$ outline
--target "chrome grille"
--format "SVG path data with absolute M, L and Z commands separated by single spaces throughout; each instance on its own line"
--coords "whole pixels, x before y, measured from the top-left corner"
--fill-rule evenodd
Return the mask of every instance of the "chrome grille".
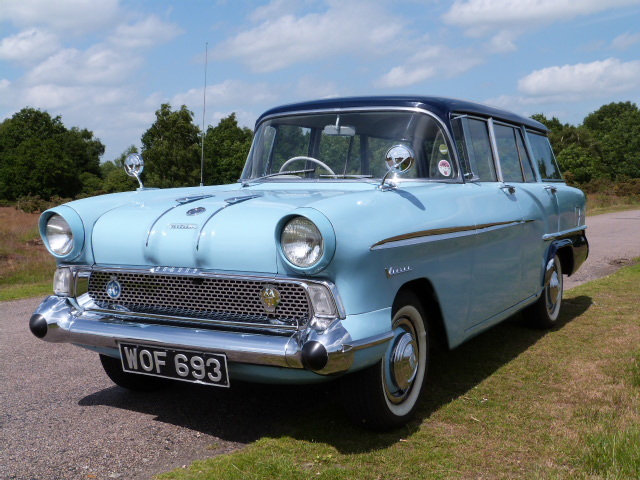
M 311 312 L 306 291 L 302 285 L 296 283 L 238 278 L 195 276 L 165 275 L 151 273 L 111 272 L 94 271 L 90 274 L 88 293 L 98 308 L 192 319 L 212 320 L 233 323 L 300 326 L 306 324 L 310 318 Z M 280 301 L 274 313 L 266 313 L 259 293 L 267 284 L 276 288 L 280 291 Z M 113 300 L 107 293 L 107 284 L 113 279 L 117 279 L 121 286 L 120 296 Z

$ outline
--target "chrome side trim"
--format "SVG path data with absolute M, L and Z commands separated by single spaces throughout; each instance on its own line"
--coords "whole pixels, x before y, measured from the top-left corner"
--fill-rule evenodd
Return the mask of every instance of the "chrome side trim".
M 495 230 L 514 226 L 529 222 L 530 221 L 515 220 L 511 221 L 483 224 L 475 226 L 465 226 L 419 231 L 388 238 L 380 241 L 371 246 L 370 250 L 374 250 L 399 247 L 437 241 L 454 238 L 483 233 Z
M 393 338 L 394 336 L 393 332 L 388 332 L 371 337 L 357 341 L 354 341 L 343 346 L 345 351 L 350 350 L 357 351 L 366 348 L 374 346 L 387 342 Z
M 542 235 L 542 239 L 545 241 L 552 240 L 576 233 L 584 232 L 588 226 L 584 225 L 583 226 L 577 227 L 572 229 L 566 230 L 560 232 Z

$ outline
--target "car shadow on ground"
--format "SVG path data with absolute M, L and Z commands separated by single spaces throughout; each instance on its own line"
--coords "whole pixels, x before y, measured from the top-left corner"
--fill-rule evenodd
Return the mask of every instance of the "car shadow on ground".
M 422 423 L 441 407 L 467 393 L 501 367 L 512 361 L 546 335 L 549 331 L 532 329 L 525 325 L 520 315 L 516 315 L 452 351 L 435 351 L 430 368 L 429 381 L 415 419 L 403 428 L 383 434 L 366 432 L 361 427 L 350 422 L 342 408 L 338 381 L 309 386 L 265 385 L 234 382 L 230 389 L 209 387 L 177 382 L 166 390 L 149 393 L 133 393 L 115 386 L 94 393 L 80 400 L 82 406 L 104 405 L 154 416 L 156 421 L 164 422 L 231 442 L 249 443 L 264 437 L 276 437 L 287 436 L 296 439 L 330 444 L 342 453 L 361 453 L 387 447 L 417 431 Z M 564 304 L 559 323 L 552 331 L 560 330 L 588 309 L 592 302 L 590 297 L 581 296 L 568 299 Z

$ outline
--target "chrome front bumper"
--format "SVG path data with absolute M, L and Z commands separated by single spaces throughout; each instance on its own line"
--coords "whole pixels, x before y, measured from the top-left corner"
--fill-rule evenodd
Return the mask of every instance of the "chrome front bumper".
M 229 362 L 234 363 L 310 370 L 321 375 L 341 374 L 351 368 L 357 351 L 389 343 L 393 335 L 389 332 L 354 341 L 339 319 L 335 321 L 326 330 L 320 331 L 310 328 L 286 336 L 278 335 L 235 332 L 219 330 L 140 323 L 137 319 L 78 310 L 67 297 L 50 296 L 45 299 L 30 319 L 30 329 L 35 336 L 49 342 L 70 343 L 117 355 L 118 343 L 122 341 L 151 345 L 212 352 L 225 354 Z

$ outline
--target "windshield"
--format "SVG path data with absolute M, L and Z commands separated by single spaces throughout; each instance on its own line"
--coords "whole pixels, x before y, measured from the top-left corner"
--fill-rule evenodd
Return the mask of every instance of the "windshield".
M 405 145 L 413 151 L 416 164 L 402 177 L 438 180 L 455 180 L 458 175 L 446 138 L 437 122 L 429 115 L 417 112 L 395 111 L 359 111 L 361 112 L 316 113 L 274 117 L 263 122 L 258 127 L 242 177 L 244 181 L 260 178 L 282 180 L 314 179 L 319 180 L 382 178 L 388 171 L 386 159 L 387 152 L 394 146 Z

